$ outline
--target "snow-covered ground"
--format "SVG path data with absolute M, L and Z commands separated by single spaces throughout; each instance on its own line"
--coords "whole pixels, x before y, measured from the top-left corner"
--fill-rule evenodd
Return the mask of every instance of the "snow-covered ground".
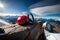
M 60 40 L 60 33 L 51 33 L 46 30 L 45 31 L 44 29 L 47 40 Z
M 47 40 L 60 40 L 60 33 L 52 33 L 47 30 L 44 30 Z M 43 25 L 43 27 L 46 27 L 47 22 L 46 21 Z M 52 23 L 52 25 L 57 25 L 54 23 Z
M 7 25 L 9 25 L 9 23 L 1 19 L 0 20 L 0 26 Z

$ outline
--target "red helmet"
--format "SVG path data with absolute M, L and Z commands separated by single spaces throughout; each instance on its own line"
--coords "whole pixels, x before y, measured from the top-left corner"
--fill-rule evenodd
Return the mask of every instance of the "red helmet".
M 28 23 L 26 22 L 29 22 L 29 17 L 24 15 L 19 17 L 18 17 L 17 22 L 20 26 L 21 25 Z

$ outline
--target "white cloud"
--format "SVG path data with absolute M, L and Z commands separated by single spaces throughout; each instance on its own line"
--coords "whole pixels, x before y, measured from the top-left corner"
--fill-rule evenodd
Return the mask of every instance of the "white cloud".
M 60 4 L 60 0 L 43 0 L 41 1 L 31 5 L 29 8 L 32 9 L 33 8 L 42 7 L 47 6 L 56 5 Z
M 0 16 L 20 16 L 22 14 L 18 14 L 6 13 L 0 13 Z
M 38 16 L 40 17 L 34 16 L 34 18 L 38 18 L 39 20 L 39 18 L 50 19 L 54 19 L 60 21 L 60 17 L 42 17 Z
M 51 5 L 53 6 L 48 6 L 35 8 L 31 9 L 30 12 L 41 16 L 48 13 L 60 13 L 60 5 Z
M 27 15 L 27 13 L 28 12 L 24 11 L 20 13 L 0 13 L 0 16 L 16 16 Z

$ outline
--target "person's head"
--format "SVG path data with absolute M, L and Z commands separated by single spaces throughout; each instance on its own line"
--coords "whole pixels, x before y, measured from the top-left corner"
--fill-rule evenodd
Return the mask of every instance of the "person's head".
M 19 17 L 18 17 L 17 21 L 18 25 L 26 25 L 27 22 L 29 22 L 29 17 L 24 15 L 23 15 Z

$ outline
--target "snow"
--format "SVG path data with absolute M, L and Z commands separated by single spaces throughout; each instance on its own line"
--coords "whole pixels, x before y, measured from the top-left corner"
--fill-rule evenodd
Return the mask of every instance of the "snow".
M 1 19 L 0 20 L 0 26 L 7 25 L 9 25 L 9 23 Z

